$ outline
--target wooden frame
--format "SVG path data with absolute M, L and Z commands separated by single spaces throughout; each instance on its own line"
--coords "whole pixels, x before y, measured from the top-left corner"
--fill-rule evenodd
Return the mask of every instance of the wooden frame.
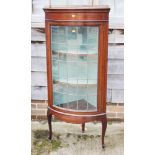
M 104 137 L 107 125 L 106 108 L 106 101 L 107 79 L 107 67 L 108 45 L 108 27 L 109 13 L 110 9 L 106 6 L 102 6 L 98 7 L 88 7 L 82 8 L 84 7 L 74 8 L 44 8 L 45 14 L 45 22 L 46 44 L 47 67 L 48 94 L 48 109 L 47 113 L 49 128 L 49 139 L 53 138 L 52 137 L 52 130 L 51 121 L 52 115 L 66 122 L 80 124 L 82 124 L 82 132 L 84 132 L 86 122 L 95 121 L 101 121 L 102 123 L 102 145 L 104 148 Z M 99 34 L 98 57 L 98 77 L 97 100 L 97 111 L 92 111 L 84 112 L 68 110 L 62 109 L 58 107 L 53 106 L 53 101 L 52 76 L 52 66 L 51 59 L 52 61 L 51 48 L 52 50 L 51 43 L 51 29 L 50 27 L 54 25 L 55 26 L 98 26 L 99 28 Z

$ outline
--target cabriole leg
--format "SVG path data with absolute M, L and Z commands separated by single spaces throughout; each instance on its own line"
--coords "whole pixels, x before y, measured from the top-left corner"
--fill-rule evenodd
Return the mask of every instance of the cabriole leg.
M 51 140 L 52 138 L 52 122 L 51 124 L 52 119 L 52 115 L 49 109 L 47 111 L 47 116 L 49 129 L 49 135 L 48 139 Z
M 85 130 L 85 123 L 82 123 L 82 131 L 84 134 Z
M 104 139 L 107 126 L 107 117 L 105 121 L 102 121 L 102 148 L 105 148 Z

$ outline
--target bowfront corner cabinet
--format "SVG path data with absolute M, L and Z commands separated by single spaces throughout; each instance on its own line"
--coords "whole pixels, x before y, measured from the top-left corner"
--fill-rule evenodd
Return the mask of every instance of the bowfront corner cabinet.
M 52 126 L 51 122 L 53 114 L 57 118 L 66 122 L 80 124 L 82 125 L 82 132 L 86 131 L 85 130 L 85 123 L 92 121 L 100 121 L 102 124 L 102 145 L 104 148 L 104 138 L 107 125 L 106 108 L 106 101 L 107 79 L 107 67 L 108 45 L 108 28 L 109 14 L 110 8 L 107 6 L 84 6 L 80 7 L 50 7 L 44 8 L 45 14 L 46 47 L 47 65 L 48 96 L 48 108 L 47 113 L 49 129 L 49 139 L 52 139 Z

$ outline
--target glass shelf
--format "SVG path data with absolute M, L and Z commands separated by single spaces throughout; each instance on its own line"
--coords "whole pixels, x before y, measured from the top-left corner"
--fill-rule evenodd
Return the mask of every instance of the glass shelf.
M 51 42 L 52 62 L 52 68 L 53 90 L 53 102 L 54 106 L 56 106 L 67 109 L 81 111 L 93 111 L 97 109 L 97 88 L 98 56 L 98 27 L 92 26 L 51 26 L 51 34 L 52 38 Z
M 54 52 L 57 53 L 63 53 L 78 54 L 97 54 L 98 49 L 96 48 L 96 44 L 81 44 L 77 45 L 79 44 L 75 44 L 59 43 L 52 43 L 51 45 Z
M 90 55 L 86 54 L 72 54 L 68 53 L 70 54 L 63 53 L 63 54 L 61 53 L 57 54 L 59 53 L 52 52 L 52 59 L 53 61 L 57 61 L 61 62 L 59 61 L 75 62 L 96 62 L 97 64 L 98 59 L 98 55 L 96 54 L 88 54 Z
M 79 94 L 80 95 L 84 94 L 89 95 L 97 95 L 97 90 L 96 85 L 91 85 L 87 84 L 83 85 L 76 84 L 64 83 L 58 82 L 54 82 L 53 85 L 53 91 L 55 92 L 59 92 L 64 94 L 68 94 L 66 93 L 73 95 L 74 93 L 74 95 L 78 94 L 77 95 Z
M 53 79 L 53 83 L 57 83 L 60 82 L 58 83 L 70 84 L 74 85 L 78 84 L 79 86 L 82 85 L 88 85 L 86 84 L 91 85 L 96 85 L 97 83 L 97 81 L 95 80 L 87 80 L 81 79 L 83 80 L 71 79 L 58 79 L 60 80 L 56 79 Z

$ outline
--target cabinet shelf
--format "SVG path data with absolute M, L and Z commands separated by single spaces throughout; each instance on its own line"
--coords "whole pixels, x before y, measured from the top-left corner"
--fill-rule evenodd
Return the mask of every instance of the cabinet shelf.
M 94 52 L 90 53 L 86 52 L 81 53 L 77 52 L 78 53 L 74 52 L 70 52 L 72 51 L 67 52 L 63 51 L 59 50 L 61 51 L 56 51 L 52 50 L 53 55 L 54 54 L 59 54 L 57 53 L 61 54 L 74 55 L 72 56 L 77 55 L 81 55 L 81 56 L 85 55 L 83 56 L 90 55 L 97 55 L 97 53 L 96 52 L 92 53 Z
M 56 91 L 52 91 L 55 93 L 62 94 L 60 95 L 64 95 L 68 96 L 66 95 L 73 96 L 81 96 L 79 97 L 84 96 L 88 96 L 93 95 L 91 96 L 95 96 L 97 95 L 92 93 L 86 94 L 77 94 L 79 95 L 75 94 L 66 92 Z
M 51 44 L 52 50 L 53 51 L 54 51 L 58 53 L 64 53 L 79 54 L 98 54 L 98 45 L 96 44 L 75 44 L 67 45 L 67 43 L 53 43 Z
M 90 81 L 84 80 L 67 80 L 69 81 L 65 80 L 61 79 L 63 80 L 54 80 L 53 84 L 54 83 L 60 83 L 66 85 L 68 84 L 73 85 L 79 85 L 77 86 L 83 85 L 81 86 L 86 85 L 93 86 L 97 85 L 97 80 L 90 80 L 92 81 L 88 80 Z M 86 81 L 87 82 L 82 82 L 82 81 Z
M 81 44 L 77 43 L 69 44 L 65 42 L 64 43 L 60 42 L 58 42 L 52 41 L 52 44 L 64 45 L 68 47 L 69 46 L 95 46 L 97 44 L 95 43 L 79 43 Z

